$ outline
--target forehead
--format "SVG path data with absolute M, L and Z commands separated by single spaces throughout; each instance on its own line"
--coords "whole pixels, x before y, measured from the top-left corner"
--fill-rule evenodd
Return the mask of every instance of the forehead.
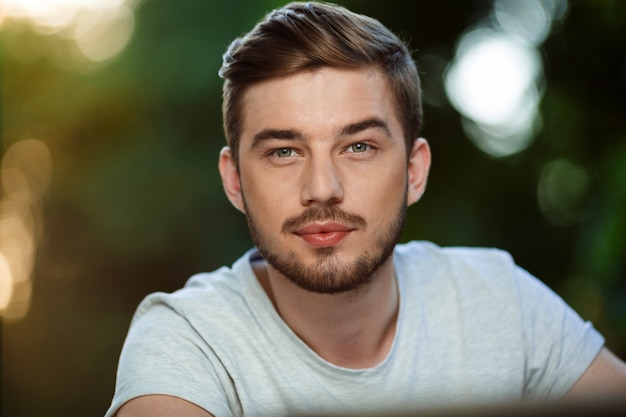
M 242 99 L 242 142 L 248 140 L 259 131 L 265 129 L 296 129 L 310 136 L 322 135 L 367 118 L 379 118 L 389 125 L 392 135 L 402 135 L 396 112 L 395 101 L 387 80 L 377 69 L 343 69 L 326 67 L 311 71 L 303 71 L 292 75 L 263 81 L 248 88 Z

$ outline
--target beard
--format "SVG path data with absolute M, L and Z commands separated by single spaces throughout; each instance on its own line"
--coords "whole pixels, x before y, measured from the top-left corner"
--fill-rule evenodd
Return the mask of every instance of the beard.
M 314 248 L 315 260 L 313 264 L 306 266 L 293 250 L 283 250 L 262 231 L 257 220 L 243 198 L 247 222 L 252 241 L 263 258 L 274 268 L 299 287 L 307 291 L 322 294 L 334 294 L 354 291 L 371 282 L 376 271 L 392 254 L 396 244 L 399 240 L 406 221 L 407 209 L 407 198 L 406 191 L 400 205 L 395 210 L 395 215 L 374 237 L 373 248 L 365 251 L 353 261 L 342 261 L 338 255 L 335 247 Z M 282 234 L 314 221 L 338 221 L 365 229 L 368 223 L 360 216 L 347 212 L 336 206 L 309 208 L 299 215 L 288 219 L 283 223 Z

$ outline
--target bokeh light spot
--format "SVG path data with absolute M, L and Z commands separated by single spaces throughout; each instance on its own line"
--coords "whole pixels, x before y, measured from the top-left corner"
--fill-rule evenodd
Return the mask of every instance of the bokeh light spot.
M 539 106 L 543 93 L 543 64 L 537 48 L 546 38 L 551 31 L 553 20 L 563 17 L 568 4 L 563 0 L 531 0 L 522 2 L 511 0 L 496 0 L 488 16 L 474 28 L 466 32 L 458 43 L 455 56 L 444 73 L 445 90 L 451 103 L 463 117 L 462 125 L 469 139 L 482 151 L 496 157 L 505 157 L 522 151 L 530 145 L 541 127 Z
M 5 310 L 12 298 L 13 290 L 13 279 L 11 270 L 4 254 L 0 251 L 0 315 L 2 315 L 3 310 Z
M 515 36 L 522 40 L 527 41 L 534 45 L 538 45 L 542 43 L 549 33 L 551 25 L 551 17 L 544 2 L 537 0 L 526 0 L 522 2 L 514 0 L 497 0 L 494 4 L 494 15 L 499 25 L 510 34 Z
M 502 125 L 518 118 L 520 109 L 526 109 L 536 103 L 536 94 L 529 92 L 539 71 L 539 61 L 535 51 L 516 41 L 486 29 L 481 29 L 466 36 L 458 49 L 456 63 L 447 74 L 446 84 L 450 98 L 457 109 L 468 117 L 480 123 L 495 125 Z
M 77 45 L 84 56 L 94 62 L 104 61 L 112 58 L 119 54 L 129 41 L 132 35 L 134 27 L 134 14 L 128 7 L 123 6 L 115 8 L 104 8 L 99 10 L 91 9 L 80 14 L 75 27 L 74 36 Z
M 51 59 L 59 68 L 83 71 L 95 68 L 98 64 L 112 60 L 126 47 L 131 40 L 135 25 L 134 9 L 141 0 L 1 0 L 3 8 L 0 18 L 0 25 L 4 26 L 9 22 L 14 22 L 31 28 L 32 32 L 41 35 L 40 43 L 51 47 L 39 48 L 38 53 Z M 13 39 L 9 35 L 7 50 L 18 56 L 25 55 L 21 50 L 29 47 L 27 38 Z M 55 42 L 50 42 L 51 38 L 61 41 L 65 47 L 59 47 Z M 10 45 L 15 41 L 19 45 Z
M 523 43 L 487 28 L 480 28 L 465 35 L 457 50 L 456 58 L 446 73 L 445 86 L 452 105 L 468 120 L 463 125 L 468 136 L 483 151 L 494 156 L 505 156 L 521 151 L 529 145 L 534 135 L 534 123 L 540 98 L 540 94 L 537 88 L 537 79 L 542 75 L 541 62 L 536 50 Z
M 0 298 L 0 316 L 5 320 L 18 320 L 26 314 L 30 305 L 32 286 L 32 273 L 34 265 L 37 245 L 40 240 L 43 227 L 37 214 L 41 209 L 41 199 L 50 184 L 52 172 L 52 159 L 49 149 L 44 142 L 33 139 L 26 139 L 15 143 L 8 148 L 2 159 L 0 173 L 3 191 L 0 206 L 0 287 L 2 294 Z
M 539 208 L 546 219 L 555 226 L 566 226 L 575 223 L 583 218 L 585 211 L 585 205 L 589 192 L 591 180 L 586 170 L 581 166 L 566 159 L 558 159 L 547 164 L 542 170 L 537 189 L 537 196 Z
M 47 189 L 50 183 L 52 175 L 52 157 L 48 147 L 44 142 L 34 139 L 26 139 L 18 142 L 11 146 L 6 152 L 2 160 L 2 165 L 3 172 L 2 177 L 3 185 L 7 191 L 16 190 L 27 190 L 37 200 Z M 24 181 L 29 184 L 20 184 L 19 181 Z

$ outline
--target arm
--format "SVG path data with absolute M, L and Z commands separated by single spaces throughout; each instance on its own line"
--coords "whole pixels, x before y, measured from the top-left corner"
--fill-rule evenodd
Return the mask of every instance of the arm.
M 168 417 L 172 416 L 185 417 L 214 417 L 209 412 L 192 403 L 174 396 L 162 395 L 147 395 L 132 399 L 123 405 L 117 413 L 115 417 Z
M 564 397 L 569 399 L 579 397 L 599 396 L 603 397 L 610 396 L 626 396 L 626 364 L 609 350 L 605 346 L 579 379 L 565 395 Z

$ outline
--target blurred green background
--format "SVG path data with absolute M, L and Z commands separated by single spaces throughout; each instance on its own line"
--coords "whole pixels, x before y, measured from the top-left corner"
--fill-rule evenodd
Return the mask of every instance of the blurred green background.
M 144 0 L 73 1 L 63 0 L 0 0 L 0 33 L 2 44 L 2 197 L 0 217 L 0 312 L 2 318 L 2 416 L 103 415 L 113 394 L 117 358 L 133 311 L 143 296 L 154 291 L 172 291 L 182 286 L 191 274 L 229 264 L 251 245 L 243 217 L 229 205 L 222 191 L 216 167 L 218 150 L 224 145 L 220 107 L 221 81 L 216 74 L 226 45 L 282 1 Z M 499 247 L 512 252 L 517 262 L 548 284 L 605 334 L 608 345 L 624 359 L 626 352 L 626 2 L 618 0 L 553 1 L 421 0 L 344 0 L 342 5 L 376 17 L 410 42 L 423 77 L 425 108 L 424 134 L 435 154 L 428 190 L 421 202 L 411 208 L 403 239 L 429 239 L 441 245 L 475 245 Z M 533 56 L 535 67 L 526 67 L 503 53 L 495 56 L 515 69 L 534 72 L 522 95 L 533 98 L 529 119 L 516 118 L 520 131 L 485 125 L 454 103 L 446 78 L 468 30 L 491 28 L 491 35 L 507 32 Z M 485 93 L 503 72 L 497 59 L 489 66 L 497 70 L 487 84 L 468 83 Z M 503 85 L 516 85 L 513 77 Z M 549 26 L 531 26 L 542 21 Z

